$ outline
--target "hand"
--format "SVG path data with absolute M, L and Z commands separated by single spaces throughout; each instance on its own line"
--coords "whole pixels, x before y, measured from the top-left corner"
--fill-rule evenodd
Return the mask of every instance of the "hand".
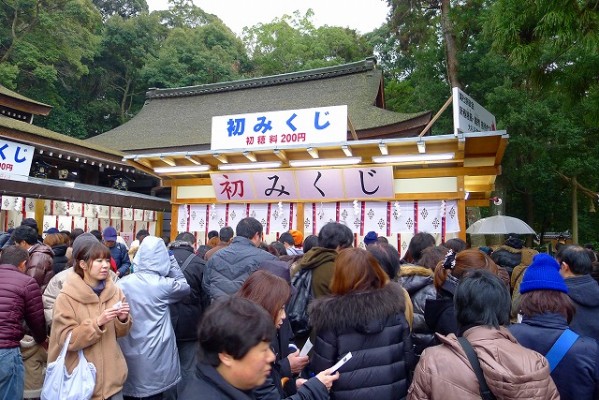
M 307 365 L 309 361 L 309 357 L 307 356 L 299 356 L 299 350 L 297 350 L 297 351 L 287 356 L 290 366 L 291 371 L 293 374 L 297 374 L 301 372 L 306 365 Z
M 130 311 L 130 307 L 125 298 L 123 298 L 121 306 L 118 310 L 117 316 L 120 322 L 126 322 L 128 318 Z
M 100 327 L 104 326 L 107 323 L 115 319 L 116 318 L 119 311 L 113 308 L 109 308 L 104 310 L 96 320 L 96 324 Z
M 340 375 L 339 372 L 335 372 L 334 374 L 330 374 L 330 369 L 325 369 L 327 370 L 322 371 L 318 374 L 317 374 L 315 378 L 316 378 L 324 384 L 328 391 L 330 391 L 334 381 L 338 379 Z
M 297 380 L 296 378 L 296 388 L 299 389 L 307 380 L 302 378 L 298 378 Z

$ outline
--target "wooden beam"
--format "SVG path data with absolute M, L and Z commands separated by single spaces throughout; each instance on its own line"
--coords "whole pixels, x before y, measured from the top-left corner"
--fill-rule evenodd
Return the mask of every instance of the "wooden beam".
M 470 199 L 466 200 L 466 207 L 489 207 L 490 203 L 489 199 Z
M 416 200 L 451 200 L 463 198 L 464 196 L 457 192 L 445 192 L 441 193 L 395 193 L 395 200 L 405 201 Z
M 448 107 L 451 103 L 453 99 L 453 95 L 452 94 L 441 108 L 433 117 L 429 122 L 424 128 L 418 136 L 418 137 L 422 137 L 431 127 Z
M 482 167 L 478 168 L 472 167 L 459 167 L 437 168 L 430 167 L 426 169 L 416 168 L 418 169 L 396 169 L 394 172 L 394 179 L 409 178 L 424 178 L 439 177 L 462 176 L 476 176 L 495 175 L 499 175 L 501 171 L 500 167 L 495 166 L 493 167 Z
M 351 135 L 353 139 L 354 140 L 358 140 L 358 137 L 356 131 L 350 118 L 348 114 L 347 119 L 348 126 L 350 129 Z
M 182 179 L 170 180 L 164 181 L 162 185 L 166 187 L 189 186 L 196 186 L 211 185 L 212 183 L 210 178 L 185 178 L 187 179 Z
M 161 155 L 160 160 L 168 165 L 173 167 L 177 166 L 177 165 L 176 161 L 172 158 L 170 157 L 166 157 L 162 156 Z

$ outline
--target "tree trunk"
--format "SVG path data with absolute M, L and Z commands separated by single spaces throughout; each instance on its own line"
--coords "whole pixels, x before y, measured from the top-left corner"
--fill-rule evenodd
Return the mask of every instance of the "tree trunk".
M 457 47 L 452 25 L 449 14 L 450 12 L 450 0 L 441 0 L 441 23 L 443 35 L 445 42 L 447 69 L 447 76 L 451 87 L 463 88 L 458 79 L 458 74 L 459 66 L 457 56 Z
M 572 179 L 572 240 L 574 244 L 578 244 L 578 209 L 577 192 L 578 188 L 577 182 L 577 178 L 575 175 Z

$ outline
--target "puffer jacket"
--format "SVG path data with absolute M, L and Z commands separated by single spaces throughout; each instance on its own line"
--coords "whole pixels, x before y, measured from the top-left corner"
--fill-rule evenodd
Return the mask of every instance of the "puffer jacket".
M 56 300 L 54 307 L 53 319 L 48 351 L 48 362 L 56 361 L 69 332 L 73 333 L 69 344 L 65 362 L 67 368 L 70 373 L 79 363 L 78 350 L 82 350 L 86 359 L 96 367 L 96 384 L 92 399 L 97 400 L 108 398 L 121 390 L 127 376 L 127 365 L 116 339 L 128 334 L 131 324 L 131 316 L 123 323 L 117 318 L 107 323 L 101 328 L 96 324 L 96 320 L 103 311 L 113 306 L 124 298 L 123 292 L 109 279 L 105 279 L 105 287 L 99 296 L 89 287 L 77 273 L 68 273 L 66 282 Z
M 61 244 L 51 248 L 54 255 L 53 260 L 53 270 L 54 274 L 57 274 L 64 270 L 68 268 L 68 259 L 66 255 L 67 250 L 68 246 L 65 244 Z
M 409 372 L 413 366 L 413 354 L 410 337 L 410 331 L 404 315 L 405 307 L 403 290 L 398 283 L 392 282 L 382 288 L 363 292 L 357 292 L 339 296 L 331 295 L 314 300 L 310 305 L 310 322 L 316 335 L 311 363 L 311 367 L 314 372 L 319 372 L 332 366 L 348 352 L 352 352 L 352 358 L 339 369 L 340 377 L 333 385 L 330 398 L 338 400 L 357 399 L 400 399 L 405 398 L 409 384 Z
M 193 257 L 183 272 L 186 280 L 190 287 L 190 294 L 177 303 L 170 305 L 171 320 L 177 341 L 193 341 L 197 340 L 197 327 L 203 313 L 204 309 L 208 304 L 208 300 L 202 287 L 202 280 L 205 267 L 205 262 L 201 257 L 194 253 L 193 247 L 186 242 L 178 241 L 174 241 L 169 244 L 172 253 L 180 267 L 192 253 L 195 257 Z
M 570 324 L 570 328 L 577 333 L 584 336 L 589 336 L 599 341 L 599 285 L 589 274 L 567 278 L 564 280 L 568 289 L 568 296 L 574 301 L 576 308 L 576 312 Z
M 333 276 L 334 268 L 334 263 L 337 256 L 336 250 L 319 247 L 314 247 L 304 254 L 304 255 L 298 263 L 298 270 L 308 269 L 312 269 L 312 287 L 314 298 L 318 298 L 331 294 L 329 286 Z
M 149 397 L 163 392 L 177 384 L 180 379 L 180 366 L 174 331 L 171 323 L 169 306 L 181 300 L 190 293 L 190 288 L 176 260 L 170 257 L 163 240 L 154 236 L 147 236 L 141 244 L 134 258 L 136 270 L 118 281 L 117 285 L 121 288 L 130 305 L 131 313 L 135 321 L 129 335 L 118 340 L 127 362 L 129 373 L 123 388 L 123 395 L 133 397 Z
M 48 283 L 54 274 L 53 269 L 53 260 L 54 254 L 49 246 L 40 243 L 36 243 L 29 248 L 29 259 L 27 266 L 26 274 L 34 278 L 40 287 L 41 292 L 43 292 Z
M 581 336 L 577 339 L 552 372 L 551 375 L 558 389 L 562 400 L 590 400 L 599 398 L 599 345 L 593 338 Z M 524 317 L 522 323 L 510 325 L 509 330 L 522 346 L 546 355 L 560 336 L 568 327 L 565 317 L 559 314 L 547 313 L 530 317 Z
M 233 386 L 223 378 L 215 368 L 208 364 L 197 362 L 196 370 L 185 387 L 180 397 L 182 399 L 190 399 L 201 398 L 203 400 L 257 400 L 252 390 L 243 391 Z
M 520 262 L 512 271 L 510 279 L 510 286 L 512 294 L 512 306 L 510 314 L 510 318 L 512 323 L 517 321 L 518 314 L 520 310 L 520 299 L 521 295 L 519 289 L 522 280 L 526 269 L 532 262 L 533 258 L 538 254 L 538 251 L 528 248 L 523 248 L 521 249 L 515 249 L 515 251 L 519 251 L 521 255 Z
M 437 293 L 433 283 L 433 271 L 428 268 L 407 264 L 403 264 L 400 269 L 398 280 L 409 295 L 413 305 L 412 343 L 414 347 L 415 354 L 420 355 L 425 348 L 435 344 L 434 333 L 426 323 L 424 315 L 425 307 L 427 299 L 436 299 Z
M 548 362 L 542 355 L 520 346 L 506 328 L 495 329 L 483 326 L 479 326 L 468 329 L 463 336 L 468 339 L 477 355 L 487 384 L 498 400 L 507 399 L 534 399 L 541 400 L 560 399 L 559 394 L 550 374 Z M 446 336 L 438 335 L 442 345 L 427 348 L 422 355 L 414 373 L 414 378 L 408 394 L 409 400 L 480 400 L 479 383 L 466 355 L 454 334 Z
M 263 250 L 256 247 L 249 239 L 236 235 L 230 245 L 222 249 L 214 254 L 207 263 L 203 279 L 203 288 L 213 302 L 216 298 L 234 294 L 243 284 L 249 275 L 258 269 L 260 264 L 264 261 L 271 260 L 277 260 L 277 257 Z
M 0 270 L 0 349 L 16 348 L 20 346 L 20 342 L 24 335 L 24 328 L 22 323 L 24 320 L 38 343 L 43 343 L 46 338 L 45 322 L 44 317 L 40 290 L 35 280 L 19 271 L 16 266 L 5 264 L 1 264 Z

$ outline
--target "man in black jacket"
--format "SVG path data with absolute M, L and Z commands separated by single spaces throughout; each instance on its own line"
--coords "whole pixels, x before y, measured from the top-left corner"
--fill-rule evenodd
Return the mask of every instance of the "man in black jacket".
M 191 289 L 190 295 L 179 302 L 170 306 L 171 319 L 176 337 L 181 369 L 181 380 L 176 387 L 179 392 L 183 389 L 189 377 L 195 369 L 197 348 L 197 327 L 208 301 L 207 297 L 202 289 L 202 281 L 205 265 L 204 260 L 196 254 L 193 247 L 196 240 L 194 235 L 188 232 L 183 232 L 178 235 L 173 242 L 169 243 L 169 248 L 177 261 Z M 177 398 L 172 392 L 170 398 Z

